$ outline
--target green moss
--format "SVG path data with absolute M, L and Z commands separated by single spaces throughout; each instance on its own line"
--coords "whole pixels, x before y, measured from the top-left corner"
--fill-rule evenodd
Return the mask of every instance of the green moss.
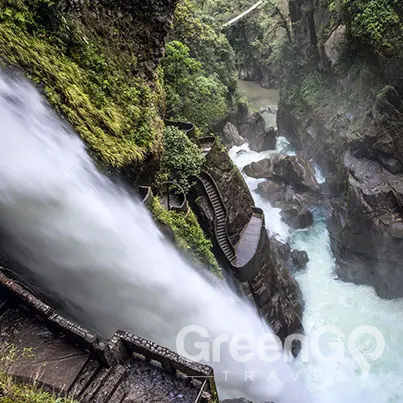
M 152 203 L 150 209 L 155 218 L 164 224 L 169 226 L 172 230 L 175 236 L 175 240 L 179 248 L 188 253 L 195 261 L 204 265 L 217 275 L 221 277 L 221 270 L 212 252 L 212 245 L 211 241 L 207 239 L 194 214 L 190 209 L 187 214 L 172 211 L 168 211 L 163 207 L 158 199 L 155 197 Z
M 0 55 L 7 64 L 21 68 L 35 82 L 42 85 L 45 95 L 58 112 L 64 115 L 87 144 L 93 156 L 107 167 L 120 168 L 142 160 L 150 152 L 159 152 L 161 148 L 161 134 L 163 125 L 159 117 L 162 97 L 160 86 L 146 80 L 136 73 L 137 63 L 137 56 L 129 50 L 119 50 L 110 45 L 90 24 L 86 25 L 75 17 L 59 13 L 51 1 L 39 0 L 31 3 L 17 0 L 0 0 Z M 51 9 L 60 23 L 56 31 L 50 26 L 44 24 L 43 20 Z M 49 3 L 45 11 L 37 9 L 36 3 Z

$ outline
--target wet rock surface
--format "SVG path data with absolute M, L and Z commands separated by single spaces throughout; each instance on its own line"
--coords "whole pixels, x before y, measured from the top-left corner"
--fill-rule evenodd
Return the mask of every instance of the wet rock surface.
M 309 190 L 316 193 L 319 189 L 319 185 L 309 164 L 304 158 L 297 156 L 277 155 L 271 158 L 267 158 L 257 162 L 254 162 L 244 167 L 244 172 L 249 176 L 255 178 L 270 178 L 275 179 L 287 185 L 293 185 L 296 189 Z
M 306 61 L 327 71 L 328 83 L 335 83 L 333 90 L 345 99 L 336 98 L 328 105 L 319 103 L 301 113 L 300 106 L 283 97 L 280 102 L 278 116 L 279 134 L 287 136 L 295 146 L 319 164 L 328 180 L 326 186 L 329 208 L 331 215 L 328 226 L 331 238 L 331 246 L 336 258 L 338 275 L 341 279 L 359 284 L 368 284 L 373 286 L 379 296 L 387 298 L 403 297 L 403 248 L 402 237 L 403 206 L 401 195 L 403 164 L 403 84 L 401 67 L 403 59 L 402 52 L 394 52 L 386 57 L 369 48 L 349 57 L 347 70 L 340 76 L 333 69 L 333 64 L 340 55 L 337 44 L 350 39 L 348 31 L 351 20 L 345 15 L 331 31 L 323 28 L 330 26 L 331 16 L 325 3 L 318 3 L 313 6 L 308 0 L 289 0 L 290 16 L 296 45 Z M 391 35 L 397 44 L 401 45 L 400 31 Z M 346 105 L 343 100 L 352 96 L 355 104 Z M 398 9 L 396 14 L 402 19 L 402 10 Z M 343 33 L 345 25 L 347 36 Z
M 305 228 L 313 224 L 313 216 L 310 209 L 320 201 L 320 187 L 308 162 L 301 157 L 278 155 L 272 158 L 267 158 L 257 162 L 253 162 L 244 168 L 244 172 L 249 176 L 256 178 L 267 178 L 265 182 L 259 183 L 257 191 L 274 206 L 282 209 L 282 218 L 286 223 L 294 228 Z
M 216 143 L 206 158 L 206 168 L 208 172 L 214 179 L 219 189 L 227 210 L 228 218 L 227 228 L 230 237 L 234 245 L 239 239 L 240 233 L 249 221 L 252 214 L 252 208 L 254 205 L 254 201 L 244 180 L 238 169 L 234 165 L 226 150 L 223 147 Z M 207 209 L 205 212 L 206 216 L 210 214 Z M 198 202 L 202 205 L 204 201 L 200 200 Z
M 223 143 L 228 147 L 226 148 L 231 148 L 234 146 L 239 146 L 245 143 L 247 141 L 242 137 L 241 137 L 238 130 L 235 125 L 234 126 L 231 122 L 227 122 L 224 127 L 222 131 L 222 137 Z
M 294 272 L 305 269 L 309 259 L 308 255 L 305 251 L 301 251 L 296 249 L 292 249 L 288 242 L 284 243 L 271 236 L 270 241 L 273 256 L 278 263 L 285 267 L 292 272 Z
M 282 210 L 280 214 L 284 222 L 293 228 L 298 229 L 303 229 L 308 227 L 312 225 L 314 221 L 312 212 L 308 209 L 300 208 L 300 206 L 292 207 L 287 206 Z
M 272 127 L 267 127 L 266 121 L 263 115 L 259 111 L 252 114 L 247 116 L 246 120 L 241 123 L 238 127 L 240 135 L 248 141 L 251 150 L 259 152 L 276 148 L 276 130 Z

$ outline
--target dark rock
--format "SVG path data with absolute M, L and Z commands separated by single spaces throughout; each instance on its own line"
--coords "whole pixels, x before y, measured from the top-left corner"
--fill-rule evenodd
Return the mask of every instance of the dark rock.
M 288 242 L 284 243 L 280 241 L 273 237 L 271 237 L 270 240 L 271 250 L 275 260 L 279 264 L 286 268 L 292 272 L 300 270 L 305 269 L 309 259 L 308 255 L 305 251 L 301 251 L 296 249 L 292 250 L 290 245 Z
M 225 145 L 229 148 L 233 147 L 234 146 L 239 146 L 245 143 L 247 141 L 239 135 L 238 129 L 230 122 L 227 122 L 223 129 L 222 134 L 223 141 Z
M 349 62 L 350 68 L 340 77 L 327 73 L 336 93 L 355 94 L 358 103 L 346 112 L 344 100 L 334 103 L 330 109 L 328 105 L 318 104 L 302 112 L 299 106 L 284 97 L 279 102 L 278 121 L 279 135 L 290 136 L 293 145 L 318 163 L 327 179 L 328 201 L 331 213 L 328 223 L 332 249 L 337 263 L 337 273 L 340 279 L 354 283 L 372 285 L 379 296 L 390 298 L 403 297 L 403 241 L 402 236 L 403 206 L 403 105 L 402 54 L 398 52 L 391 53 L 388 57 L 381 57 L 372 50 L 368 50 L 363 66 L 361 55 L 351 55 Z M 320 17 L 325 15 L 326 2 L 313 2 L 306 0 L 289 0 L 290 16 L 294 41 L 302 57 L 317 65 L 319 69 L 330 69 L 322 59 L 321 47 L 329 37 L 325 19 Z M 347 112 L 353 114 L 353 120 L 347 117 Z M 375 95 L 373 90 L 382 88 Z
M 272 203 L 274 206 L 278 205 L 281 200 L 285 200 L 285 185 L 277 183 L 272 180 L 268 180 L 258 184 L 257 192 Z
M 238 241 L 240 233 L 248 222 L 252 213 L 252 208 L 254 205 L 254 201 L 248 187 L 238 169 L 234 165 L 226 150 L 219 146 L 216 142 L 212 149 L 206 158 L 206 169 L 214 179 L 218 186 L 225 205 L 226 205 L 228 216 L 228 233 L 234 244 Z
M 308 262 L 309 262 L 309 258 L 307 252 L 305 251 L 301 251 L 294 249 L 291 253 L 291 258 L 294 265 L 298 270 L 305 269 Z
M 389 231 L 390 235 L 394 238 L 403 239 L 403 221 L 399 220 L 400 221 L 396 221 L 390 224 Z
M 390 172 L 394 174 L 396 174 L 403 171 L 403 164 L 402 164 L 393 157 L 383 153 L 379 152 L 377 156 L 377 160 Z
M 300 190 L 309 190 L 314 192 L 318 192 L 320 188 L 313 171 L 308 162 L 304 158 L 297 156 L 291 156 L 277 155 L 272 158 L 267 158 L 257 162 L 253 162 L 244 167 L 244 172 L 249 176 L 255 178 L 274 178 L 283 182 L 284 184 L 291 185 Z
M 253 162 L 244 167 L 243 169 L 244 173 L 250 177 L 258 179 L 261 178 L 271 178 L 273 174 L 273 163 L 272 159 L 267 158 L 257 162 Z
M 290 226 L 297 229 L 301 229 L 306 228 L 312 225 L 314 221 L 312 213 L 309 210 L 305 209 L 300 210 L 291 206 L 290 208 L 286 208 L 281 211 L 281 216 L 284 221 Z
M 308 162 L 304 158 L 296 156 L 285 156 L 279 155 L 274 158 L 273 165 L 273 176 L 280 178 L 287 184 L 291 184 L 297 188 L 305 188 L 315 192 L 319 190 L 319 185 L 314 175 L 314 173 Z
M 274 128 L 266 129 L 266 122 L 263 116 L 257 111 L 255 114 L 249 115 L 245 122 L 244 122 L 238 127 L 240 135 L 248 141 L 251 150 L 259 152 L 271 149 L 275 149 L 276 145 L 276 132 Z

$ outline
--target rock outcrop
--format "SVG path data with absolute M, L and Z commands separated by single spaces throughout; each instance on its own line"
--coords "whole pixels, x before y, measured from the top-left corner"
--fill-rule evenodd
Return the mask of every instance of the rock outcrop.
M 256 178 L 266 178 L 267 180 L 259 184 L 257 189 L 260 194 L 271 202 L 273 206 L 282 209 L 282 218 L 286 223 L 295 228 L 305 228 L 313 224 L 313 216 L 310 210 L 319 201 L 319 185 L 316 180 L 312 170 L 307 161 L 301 157 L 277 155 L 275 157 L 262 160 L 258 162 L 253 162 L 244 168 L 244 172 L 249 176 Z
M 239 146 L 245 143 L 247 141 L 242 137 L 241 137 L 238 130 L 235 125 L 234 126 L 231 122 L 227 122 L 224 127 L 222 131 L 222 138 L 223 142 L 228 148 L 232 148 L 234 146 Z
M 296 147 L 302 150 L 319 164 L 327 177 L 326 189 L 331 216 L 328 227 L 330 232 L 332 248 L 337 262 L 337 273 L 341 279 L 355 283 L 372 285 L 381 297 L 390 298 L 403 297 L 403 243 L 402 239 L 403 205 L 402 193 L 403 187 L 403 81 L 400 67 L 403 60 L 401 49 L 401 32 L 398 24 L 389 30 L 390 42 L 400 46 L 393 53 L 382 47 L 375 48 L 359 38 L 355 38 L 351 26 L 354 22 L 351 16 L 346 15 L 333 27 L 326 1 L 313 5 L 311 1 L 290 0 L 290 9 L 294 39 L 301 55 L 311 67 L 300 75 L 305 78 L 314 71 L 327 71 L 327 80 L 321 85 L 330 87 L 334 97 L 327 103 L 325 98 L 314 106 L 293 105 L 291 99 L 283 97 L 279 105 L 278 122 L 280 134 L 288 135 Z M 356 54 L 344 62 L 339 46 L 348 41 L 357 49 Z M 403 17 L 401 8 L 395 7 L 395 17 L 401 21 Z M 344 69 L 341 76 L 333 67 L 339 63 L 339 69 Z M 343 102 L 348 97 L 353 98 L 353 102 Z
M 277 262 L 292 272 L 296 272 L 305 269 L 309 259 L 308 255 L 305 251 L 301 251 L 296 249 L 292 249 L 289 243 L 284 243 L 280 241 L 273 237 L 271 237 L 270 240 L 272 254 Z
M 207 153 L 205 168 L 211 177 L 206 185 L 203 181 L 206 175 L 202 173 L 201 183 L 195 187 L 193 196 L 191 195 L 192 203 L 202 226 L 212 239 L 216 257 L 221 260 L 222 267 L 227 268 L 239 287 L 256 305 L 260 313 L 277 335 L 283 340 L 290 334 L 301 332 L 302 298 L 298 285 L 291 275 L 289 270 L 281 264 L 272 251 L 271 244 L 264 226 L 260 225 L 258 242 L 256 250 L 246 268 L 248 270 L 247 278 L 237 276 L 237 268 L 232 260 L 228 260 L 228 253 L 232 248 L 235 252 L 235 262 L 242 258 L 238 253 L 253 242 L 239 242 L 240 237 L 256 226 L 252 222 L 256 217 L 257 209 L 253 209 L 253 199 L 247 186 L 240 172 L 233 164 L 227 152 L 217 141 L 208 155 Z M 222 246 L 222 238 L 226 238 L 226 233 L 222 229 L 222 225 L 227 230 L 230 240 Z M 295 346 L 294 352 L 298 352 L 298 346 Z M 219 197 L 214 196 L 219 193 Z
M 241 136 L 247 140 L 250 146 L 250 149 L 258 152 L 273 149 L 275 149 L 276 145 L 276 130 L 272 127 L 268 127 L 265 118 L 260 112 L 256 112 L 248 115 L 247 118 L 238 125 L 238 129 Z
M 244 180 L 238 169 L 234 165 L 230 157 L 225 149 L 220 143 L 216 142 L 206 158 L 206 169 L 216 182 L 220 190 L 224 202 L 227 207 L 228 219 L 228 230 L 231 240 L 235 243 L 239 240 L 240 232 L 249 221 L 252 214 L 252 208 L 254 205 L 254 201 Z

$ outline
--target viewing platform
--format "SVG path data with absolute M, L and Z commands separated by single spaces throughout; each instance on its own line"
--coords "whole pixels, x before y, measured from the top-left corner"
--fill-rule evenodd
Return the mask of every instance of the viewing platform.
M 18 381 L 36 384 L 57 395 L 70 397 L 80 402 L 97 403 L 217 403 L 213 369 L 207 366 L 188 361 L 172 351 L 147 340 L 123 331 L 117 331 L 110 340 L 104 340 L 94 333 L 60 316 L 49 306 L 4 274 L 0 267 L 0 354 L 8 354 L 8 345 L 15 351 L 12 365 L 4 369 Z

